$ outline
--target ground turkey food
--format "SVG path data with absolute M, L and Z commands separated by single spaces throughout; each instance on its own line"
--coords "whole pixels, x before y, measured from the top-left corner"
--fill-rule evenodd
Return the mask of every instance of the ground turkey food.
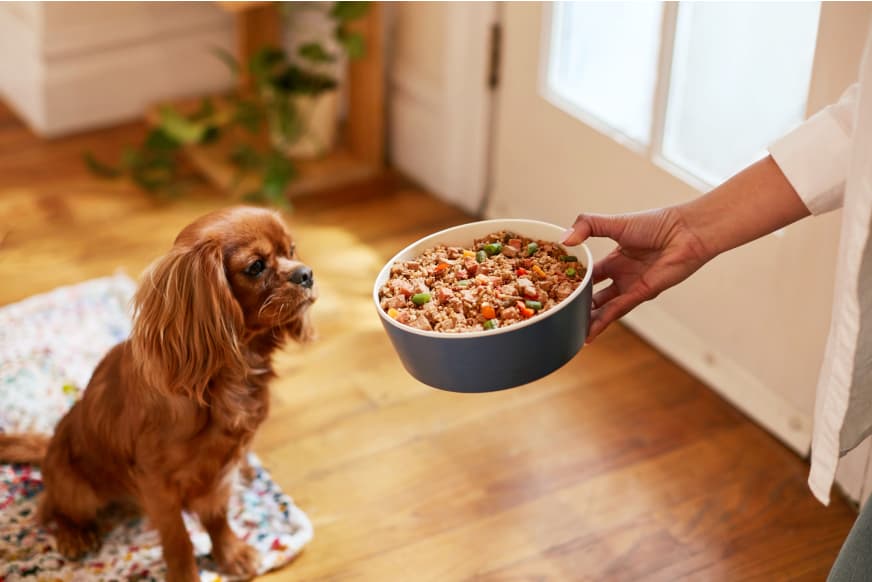
M 489 330 L 519 322 L 551 308 L 572 293 L 584 278 L 585 269 L 575 256 L 570 256 L 557 244 L 525 238 L 502 230 L 474 241 L 472 249 L 440 245 L 427 251 L 414 260 L 396 262 L 391 268 L 389 281 L 380 289 L 380 306 L 387 314 L 399 322 L 419 329 L 443 332 L 463 332 Z

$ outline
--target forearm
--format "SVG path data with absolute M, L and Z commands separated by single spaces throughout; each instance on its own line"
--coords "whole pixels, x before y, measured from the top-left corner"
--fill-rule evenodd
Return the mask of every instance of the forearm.
M 782 228 L 810 214 L 810 212 L 770 155 L 748 167 L 705 195 L 675 208 L 688 228 L 695 233 L 704 248 L 708 259 Z

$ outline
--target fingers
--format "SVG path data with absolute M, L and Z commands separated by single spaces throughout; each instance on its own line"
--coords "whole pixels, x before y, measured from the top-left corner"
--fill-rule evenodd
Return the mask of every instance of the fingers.
M 576 219 L 572 227 L 565 231 L 562 243 L 568 246 L 574 246 L 579 244 L 591 236 L 596 237 L 607 237 L 617 240 L 625 226 L 626 220 L 623 216 L 614 215 L 580 214 Z
M 591 323 L 587 339 L 585 341 L 586 344 L 590 344 L 607 328 L 608 324 L 603 322 L 600 320 L 592 320 Z
M 564 232 L 562 243 L 567 246 L 575 246 L 582 243 L 590 236 L 591 232 L 589 225 L 583 221 L 579 222 L 580 218 L 574 224 Z
M 618 291 L 616 284 L 612 285 L 598 292 L 599 300 L 594 300 L 594 308 L 591 313 L 591 324 L 586 343 L 590 343 L 613 322 L 622 317 L 647 299 L 643 295 L 632 291 L 622 294 Z
M 592 283 L 595 285 L 608 279 L 611 279 L 615 260 L 621 258 L 613 252 L 594 264 L 592 276 Z
M 601 307 L 593 310 L 591 314 L 591 323 L 590 328 L 586 342 L 590 343 L 612 323 L 627 313 L 638 304 L 631 301 L 628 296 L 624 295 L 616 298 L 606 303 Z
M 607 287 L 595 293 L 592 299 L 592 305 L 595 310 L 602 307 L 607 303 L 612 300 L 620 294 L 617 284 L 612 283 Z

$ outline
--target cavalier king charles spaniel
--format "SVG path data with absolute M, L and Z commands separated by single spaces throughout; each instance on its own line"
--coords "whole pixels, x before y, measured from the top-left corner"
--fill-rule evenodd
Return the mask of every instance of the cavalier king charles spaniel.
M 196 513 L 211 539 L 213 558 L 226 574 L 249 577 L 257 572 L 258 554 L 234 534 L 227 522 L 228 500 L 234 476 L 241 467 L 255 431 L 267 414 L 269 404 L 268 383 L 274 377 L 271 356 L 289 338 L 303 343 L 313 336 L 308 310 L 316 297 L 312 270 L 298 259 L 292 238 L 276 212 L 240 206 L 207 214 L 183 229 L 167 255 L 157 260 L 147 271 L 135 295 L 133 328 L 129 339 L 114 347 L 99 363 L 82 397 L 59 422 L 52 437 L 37 435 L 0 435 L 0 460 L 41 463 L 44 485 L 37 516 L 42 523 L 53 525 L 59 552 L 71 559 L 100 547 L 98 513 L 112 504 L 133 505 L 144 512 L 159 533 L 169 582 L 199 580 L 193 549 L 183 521 L 182 511 Z

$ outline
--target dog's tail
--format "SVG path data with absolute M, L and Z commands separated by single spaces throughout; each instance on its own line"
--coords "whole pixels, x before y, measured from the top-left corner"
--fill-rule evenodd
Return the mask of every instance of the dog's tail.
M 0 462 L 9 463 L 22 463 L 37 464 L 41 463 L 47 452 L 50 437 L 46 435 L 28 433 L 26 434 L 10 434 L 0 433 Z

